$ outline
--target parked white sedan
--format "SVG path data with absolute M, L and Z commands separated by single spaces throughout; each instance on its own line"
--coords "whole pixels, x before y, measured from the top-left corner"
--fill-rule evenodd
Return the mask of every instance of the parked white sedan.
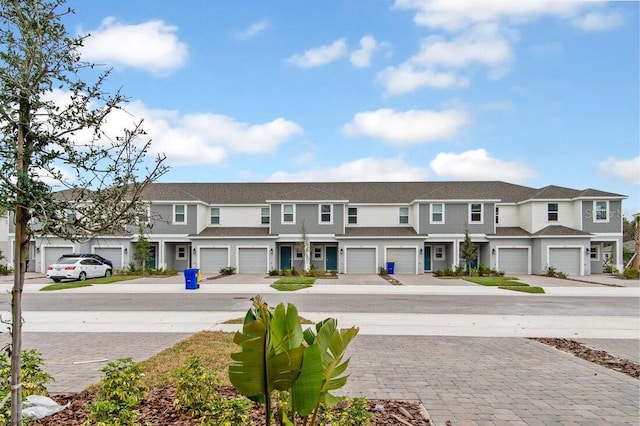
M 92 258 L 61 258 L 54 264 L 48 266 L 47 272 L 46 276 L 55 282 L 59 282 L 64 279 L 84 281 L 88 278 L 101 277 L 108 277 L 112 274 L 112 270 L 110 266 Z

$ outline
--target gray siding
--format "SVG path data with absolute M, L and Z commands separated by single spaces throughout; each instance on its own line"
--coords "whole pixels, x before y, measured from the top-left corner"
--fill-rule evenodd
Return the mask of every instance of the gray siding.
M 153 226 L 152 231 L 153 234 L 193 234 L 197 233 L 197 206 L 187 204 L 187 225 L 173 225 L 173 205 L 151 205 L 151 218 Z M 137 233 L 138 229 L 133 229 L 132 232 Z
M 292 224 L 282 224 L 282 204 L 273 204 L 271 207 L 271 232 L 274 234 L 300 234 L 303 223 L 307 234 L 339 234 L 343 233 L 344 221 L 344 204 L 333 204 L 332 217 L 332 224 L 319 224 L 319 204 L 296 204 L 295 211 L 295 222 Z
M 469 223 L 469 203 L 445 203 L 445 224 L 430 224 L 430 204 L 422 204 L 419 211 L 420 223 L 419 234 L 463 234 L 467 225 L 470 234 L 489 234 L 494 233 L 494 211 L 495 205 L 492 203 L 483 203 L 483 223 L 479 224 Z
M 622 232 L 622 201 L 609 201 L 609 222 L 594 222 L 595 213 L 593 201 L 582 201 L 582 212 L 583 232 L 611 233 Z

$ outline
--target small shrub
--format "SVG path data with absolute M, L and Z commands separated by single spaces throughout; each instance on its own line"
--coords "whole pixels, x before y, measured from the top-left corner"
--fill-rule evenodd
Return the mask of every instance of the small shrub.
M 453 275 L 458 276 L 466 275 L 465 267 L 464 266 L 459 264 L 460 265 L 456 265 L 454 272 L 453 270 Z
M 250 412 L 252 404 L 249 400 L 243 398 L 237 397 L 232 399 L 224 398 L 219 398 L 212 402 L 211 407 L 211 413 L 212 419 L 206 418 L 201 419 L 203 425 L 220 426 L 248 426 L 253 424 Z
M 545 276 L 551 277 L 555 277 L 556 275 L 556 268 L 552 266 L 547 266 L 546 270 L 545 271 Z
M 636 269 L 632 267 L 628 267 L 624 269 L 623 276 L 626 279 L 636 279 L 640 278 L 640 270 Z
M 607 273 L 614 274 L 618 274 L 619 272 L 619 270 L 609 263 L 606 263 L 604 267 L 604 271 Z
M 441 277 L 445 275 L 444 271 L 440 269 L 433 271 L 433 275 L 436 277 Z
M 0 275 L 8 275 L 13 273 L 13 269 L 12 267 L 1 264 L 0 265 Z
M 368 410 L 368 401 L 364 398 L 354 398 L 352 399 L 346 398 L 339 402 L 336 407 L 330 409 L 323 407 L 319 423 L 320 426 L 366 426 L 370 425 L 370 418 L 375 415 Z
M 480 263 L 478 267 L 478 272 L 479 276 L 492 275 L 492 270 L 484 264 Z
M 38 395 L 49 396 L 46 386 L 53 378 L 43 370 L 43 361 L 42 354 L 34 349 L 22 351 L 21 360 L 21 368 L 22 398 L 32 395 Z M 5 352 L 0 355 L 0 400 L 8 397 L 11 391 L 11 360 Z M 0 424 L 8 424 L 11 415 L 10 410 L 10 403 L 7 401 L 0 409 Z
M 271 269 L 269 272 L 269 276 L 278 276 L 280 275 L 280 271 L 277 269 Z
M 137 408 L 145 396 L 146 391 L 142 382 L 143 375 L 141 367 L 129 358 L 125 358 L 110 362 L 100 370 L 105 374 L 100 386 L 95 403 L 89 404 L 89 412 L 88 421 L 103 426 L 131 426 L 136 425 L 139 412 Z
M 454 272 L 451 268 L 447 267 L 446 269 L 445 267 L 444 274 L 445 276 L 450 277 L 454 276 Z
M 286 276 L 284 277 L 289 277 L 293 275 L 291 269 L 285 269 L 282 271 L 282 275 Z
M 295 266 L 292 266 L 291 271 L 291 275 L 294 276 L 300 276 L 300 272 L 297 270 Z
M 219 269 L 219 273 L 222 275 L 231 275 L 235 274 L 237 268 L 229 266 L 227 267 L 223 267 Z
M 388 275 L 388 272 L 386 268 L 384 267 L 379 267 L 379 275 L 384 276 Z
M 338 273 L 338 271 L 334 269 L 335 270 L 331 270 L 330 273 L 330 275 L 333 277 L 337 277 Z
M 475 268 L 471 268 L 469 271 L 469 275 L 475 277 L 476 277 L 480 276 L 479 269 Z

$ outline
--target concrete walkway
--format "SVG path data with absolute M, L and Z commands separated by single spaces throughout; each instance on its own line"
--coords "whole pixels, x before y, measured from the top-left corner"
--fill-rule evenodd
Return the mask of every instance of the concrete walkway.
M 603 424 L 638 425 L 640 421 L 640 381 L 525 338 L 543 335 L 577 339 L 596 349 L 602 349 L 619 356 L 640 361 L 640 321 L 638 317 L 445 315 L 397 314 L 372 315 L 336 312 L 340 326 L 359 325 L 362 331 L 349 348 L 351 377 L 343 393 L 365 397 L 421 400 L 438 426 L 449 420 L 455 425 L 572 425 Z M 100 379 L 99 368 L 108 361 L 124 357 L 143 360 L 200 330 L 233 330 L 239 327 L 219 324 L 224 320 L 244 313 L 148 312 L 25 312 L 24 346 L 36 348 L 44 355 L 48 371 L 56 380 L 50 387 L 51 392 L 77 392 Z M 301 292 L 335 294 L 462 294 L 482 297 L 517 293 L 455 280 L 445 284 L 428 276 L 400 277 L 404 285 L 394 287 L 378 276 L 341 276 L 337 281 L 327 280 Z M 202 292 L 264 293 L 272 291 L 266 284 L 273 281 L 264 277 L 238 275 L 217 280 L 204 280 L 199 290 L 185 290 L 182 278 L 137 280 L 119 284 L 78 288 L 64 293 L 189 293 L 195 297 Z M 622 287 L 528 276 L 520 279 L 532 285 L 543 285 L 548 295 L 529 295 L 543 298 L 552 295 L 596 297 L 626 297 L 640 299 L 640 288 L 633 285 Z M 48 282 L 34 278 L 25 285 L 25 293 L 36 292 Z M 305 316 L 315 320 L 326 318 L 327 313 L 304 312 Z M 1 292 L 11 285 L 0 284 Z

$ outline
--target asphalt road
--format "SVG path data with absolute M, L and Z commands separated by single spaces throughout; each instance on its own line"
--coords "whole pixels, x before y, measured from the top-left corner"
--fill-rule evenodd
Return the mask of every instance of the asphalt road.
M 640 299 L 627 297 L 562 297 L 527 295 L 520 296 L 508 295 L 502 296 L 492 295 L 476 296 L 454 295 L 400 295 L 372 294 L 357 295 L 321 294 L 296 294 L 279 293 L 263 295 L 263 299 L 272 306 L 281 302 L 295 304 L 299 312 L 406 313 L 433 314 L 483 314 L 528 315 L 597 316 L 637 316 L 640 311 Z M 249 294 L 180 293 L 176 294 L 85 294 L 60 292 L 49 293 L 32 293 L 23 295 L 23 311 L 93 311 L 121 311 L 228 312 L 245 312 L 251 305 Z M 0 311 L 10 311 L 10 295 L 3 293 L 0 297 Z

